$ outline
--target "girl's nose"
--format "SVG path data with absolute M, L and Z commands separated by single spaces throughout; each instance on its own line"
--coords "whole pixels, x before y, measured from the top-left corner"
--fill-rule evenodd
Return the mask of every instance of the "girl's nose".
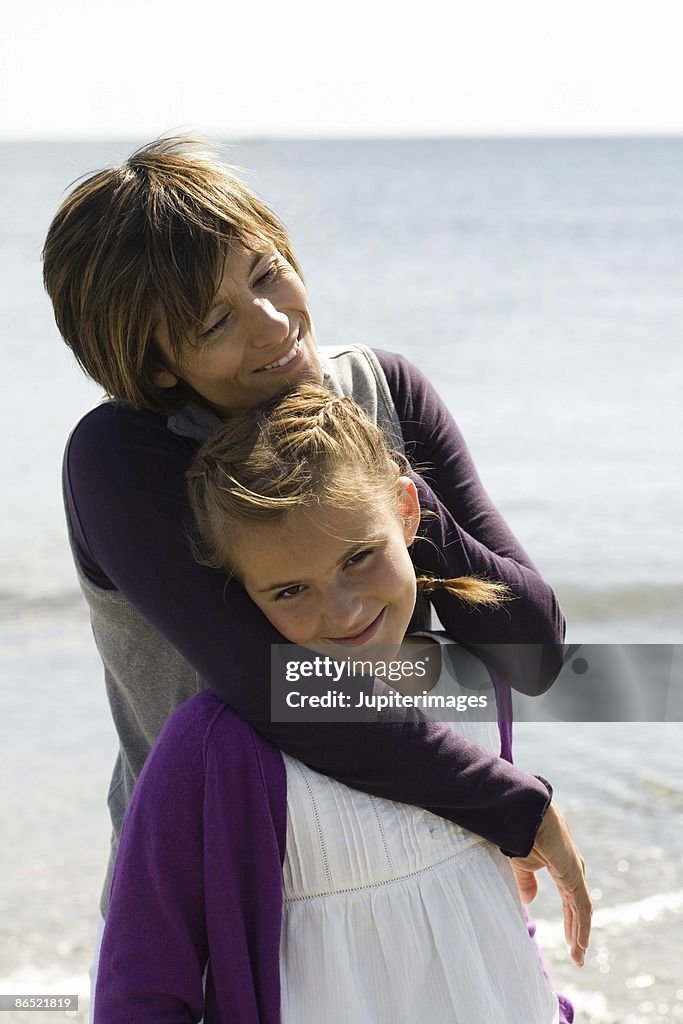
M 321 608 L 326 624 L 326 636 L 333 638 L 342 638 L 355 635 L 363 629 L 367 624 L 362 621 L 362 613 L 363 603 L 359 594 L 347 588 L 338 588 L 322 597 Z

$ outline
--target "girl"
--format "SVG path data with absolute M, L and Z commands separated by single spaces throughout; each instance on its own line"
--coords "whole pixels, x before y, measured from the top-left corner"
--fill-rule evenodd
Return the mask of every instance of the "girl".
M 393 1024 L 428 1019 L 436 1024 L 547 1024 L 558 1020 L 558 1005 L 529 940 L 509 862 L 492 843 L 420 809 L 363 794 L 316 772 L 257 739 L 215 697 L 204 692 L 175 711 L 143 770 L 124 826 L 102 950 L 95 1022 L 162 1021 L 260 1021 Z M 473 578 L 416 580 L 409 554 L 421 518 L 417 491 L 400 458 L 389 452 L 382 434 L 352 401 L 304 384 L 266 408 L 234 420 L 202 447 L 188 472 L 190 494 L 205 560 L 237 577 L 253 601 L 286 639 L 322 655 L 411 658 L 411 637 L 405 638 L 418 587 L 441 587 L 468 606 L 498 606 L 509 596 L 506 586 Z M 430 695 L 446 695 L 457 686 L 439 638 L 432 634 Z M 500 744 L 496 723 L 458 721 L 458 731 L 495 753 Z M 202 977 L 207 960 L 206 1003 L 202 994 Z M 409 677 L 398 689 L 415 689 Z

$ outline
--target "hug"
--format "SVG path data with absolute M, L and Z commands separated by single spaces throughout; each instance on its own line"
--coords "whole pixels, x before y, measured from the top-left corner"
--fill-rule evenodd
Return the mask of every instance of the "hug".
M 450 659 L 441 655 L 447 637 L 483 672 L 505 677 L 495 693 L 503 709 L 506 685 L 539 693 L 560 665 L 564 623 L 556 599 L 487 496 L 452 415 L 419 370 L 399 355 L 358 346 L 318 348 L 302 272 L 280 220 L 230 172 L 190 140 L 166 139 L 81 182 L 60 206 L 44 249 L 44 276 L 60 331 L 81 365 L 109 397 L 75 426 L 64 457 L 64 490 L 71 545 L 91 618 L 120 745 L 109 794 L 113 847 L 100 905 L 105 926 L 94 1020 L 271 1021 L 406 1020 L 518 1022 L 572 1020 L 572 1008 L 552 992 L 528 935 L 517 893 L 533 890 L 532 871 L 547 865 L 560 890 L 573 959 L 582 963 L 591 912 L 581 860 L 547 782 L 513 767 L 509 721 L 449 725 L 389 704 L 372 722 L 272 722 L 270 714 L 270 646 L 291 642 L 323 655 L 368 645 L 433 645 L 436 671 L 418 690 L 447 694 L 453 682 Z M 544 645 L 543 678 L 526 658 L 533 645 Z M 416 681 L 403 678 L 394 689 L 409 694 Z M 430 630 L 433 606 L 444 632 Z M 498 663 L 485 665 L 493 644 Z M 378 678 L 376 692 L 394 692 Z

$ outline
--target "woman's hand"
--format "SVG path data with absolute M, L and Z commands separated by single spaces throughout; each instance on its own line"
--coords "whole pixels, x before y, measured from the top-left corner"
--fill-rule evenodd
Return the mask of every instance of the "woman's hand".
M 526 858 L 511 858 L 511 864 L 521 899 L 526 905 L 536 897 L 538 886 L 535 872 L 542 868 L 547 868 L 560 893 L 563 907 L 565 938 L 570 948 L 572 959 L 577 966 L 583 966 L 586 950 L 588 946 L 591 927 L 592 906 L 585 877 L 585 864 L 573 840 L 566 820 L 554 802 L 549 805 L 537 834 L 531 853 Z

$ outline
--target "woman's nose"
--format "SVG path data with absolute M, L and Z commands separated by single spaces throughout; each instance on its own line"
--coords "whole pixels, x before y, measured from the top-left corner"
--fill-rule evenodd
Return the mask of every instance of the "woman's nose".
M 281 312 L 267 299 L 257 298 L 252 301 L 249 308 L 250 343 L 256 348 L 268 348 L 286 340 L 289 334 L 290 326 L 288 317 L 285 313 Z

